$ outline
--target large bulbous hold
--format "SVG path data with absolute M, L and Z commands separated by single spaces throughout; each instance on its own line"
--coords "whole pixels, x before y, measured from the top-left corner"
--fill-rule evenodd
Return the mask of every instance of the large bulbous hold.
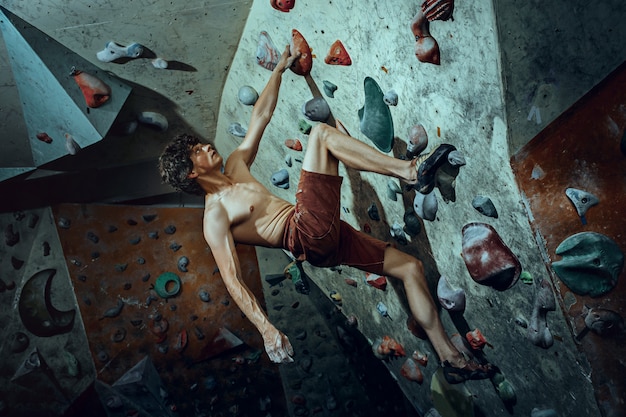
M 519 260 L 511 250 L 503 241 L 494 228 L 490 224 L 476 222 L 465 225 L 462 230 L 462 255 L 469 273 L 474 281 L 480 284 L 490 286 L 497 290 L 502 291 L 512 287 L 517 281 L 521 273 L 521 265 Z

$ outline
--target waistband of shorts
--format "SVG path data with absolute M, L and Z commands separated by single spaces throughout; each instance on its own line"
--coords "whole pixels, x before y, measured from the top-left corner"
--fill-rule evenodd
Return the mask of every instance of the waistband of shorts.
M 300 175 L 300 179 L 301 181 L 304 176 L 308 178 L 306 179 L 314 178 L 318 178 L 322 179 L 326 181 L 336 181 L 334 182 L 342 183 L 343 179 L 343 177 L 339 175 L 321 173 L 312 171 L 308 171 L 304 169 L 302 169 Z

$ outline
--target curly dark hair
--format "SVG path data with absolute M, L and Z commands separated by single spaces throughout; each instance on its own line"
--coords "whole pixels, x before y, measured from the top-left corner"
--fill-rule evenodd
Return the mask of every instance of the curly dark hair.
M 168 184 L 180 191 L 196 195 L 205 195 L 204 191 L 198 183 L 195 178 L 187 178 L 193 169 L 193 164 L 190 158 L 190 154 L 193 147 L 202 141 L 197 137 L 189 134 L 179 134 L 167 145 L 159 158 L 159 163 L 158 168 L 163 182 Z

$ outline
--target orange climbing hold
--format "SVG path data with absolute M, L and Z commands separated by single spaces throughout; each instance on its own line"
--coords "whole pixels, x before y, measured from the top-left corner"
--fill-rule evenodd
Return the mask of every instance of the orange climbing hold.
M 486 344 L 488 347 L 494 347 L 488 343 L 486 339 L 479 329 L 474 330 L 466 333 L 466 338 L 472 348 L 476 350 L 482 350 Z
M 394 339 L 387 335 L 384 335 L 375 346 L 378 354 L 381 356 L 406 356 L 405 351 L 402 345 Z
M 110 87 L 98 78 L 92 75 L 76 69 L 72 68 L 71 74 L 83 93 L 87 106 L 91 108 L 95 108 L 99 107 L 107 101 L 109 100 L 111 93 Z
M 340 40 L 336 40 L 331 46 L 329 51 L 325 59 L 325 63 L 331 65 L 335 65 L 350 66 L 352 63 L 350 56 L 344 46 Z
M 310 73 L 312 66 L 312 56 L 310 47 L 303 35 L 297 29 L 292 29 L 292 37 L 290 45 L 290 51 L 292 55 L 300 53 L 300 57 L 294 63 L 290 68 L 296 74 L 304 76 Z

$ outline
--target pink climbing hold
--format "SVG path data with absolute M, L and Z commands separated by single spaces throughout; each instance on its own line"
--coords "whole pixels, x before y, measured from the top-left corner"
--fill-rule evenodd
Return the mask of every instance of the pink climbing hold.
M 279 11 L 284 12 L 289 12 L 295 5 L 295 0 L 270 0 L 270 3 L 273 8 Z
M 406 359 L 406 360 L 402 366 L 400 371 L 402 376 L 411 381 L 417 382 L 418 384 L 422 383 L 424 378 L 422 373 L 416 361 L 410 357 Z
M 303 149 L 302 143 L 298 140 L 300 139 L 286 139 L 285 142 L 285 144 L 287 147 L 296 151 L 302 151 Z
M 271 71 L 273 71 L 279 61 L 281 54 L 281 52 L 277 49 L 268 33 L 265 31 L 261 31 L 259 37 L 259 41 L 257 46 L 256 55 L 257 64 Z

